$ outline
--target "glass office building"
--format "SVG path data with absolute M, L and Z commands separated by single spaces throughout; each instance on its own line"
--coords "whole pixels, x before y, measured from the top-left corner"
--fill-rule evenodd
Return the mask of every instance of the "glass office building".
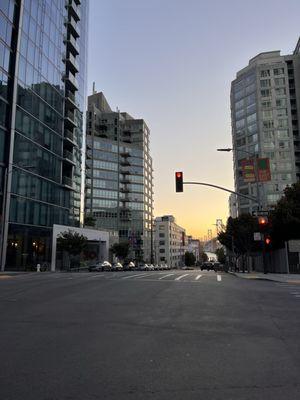
M 55 224 L 78 226 L 80 220 L 81 164 L 85 101 L 86 56 L 88 0 L 6 0 L 0 2 L 0 120 L 1 216 L 1 269 L 25 269 L 50 260 L 52 227 Z
M 152 160 L 149 147 L 150 131 L 143 119 L 135 119 L 125 112 L 112 111 L 105 98 L 103 93 L 95 93 L 88 97 L 87 126 L 86 177 L 86 197 L 85 208 L 86 214 L 95 217 L 97 228 L 118 231 L 120 241 L 128 241 L 130 245 L 130 258 L 139 261 L 153 262 L 152 234 L 153 212 L 153 177 Z

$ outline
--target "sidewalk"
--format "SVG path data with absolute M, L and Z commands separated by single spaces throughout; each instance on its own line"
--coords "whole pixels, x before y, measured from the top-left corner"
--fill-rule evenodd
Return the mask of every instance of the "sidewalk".
M 283 274 L 269 273 L 265 274 L 260 272 L 253 272 L 249 273 L 245 272 L 246 273 L 238 272 L 233 272 L 229 271 L 229 273 L 243 279 L 267 280 L 272 281 L 289 283 L 293 283 L 300 284 L 300 274 Z

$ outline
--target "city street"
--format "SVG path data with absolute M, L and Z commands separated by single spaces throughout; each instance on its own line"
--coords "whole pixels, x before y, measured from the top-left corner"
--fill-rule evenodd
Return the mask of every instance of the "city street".
M 79 273 L 34 273 L 14 275 L 0 274 L 0 396 L 1 400 L 88 400 L 92 399 L 127 400 L 169 399 L 242 400 L 298 400 L 300 391 L 300 284 L 241 279 L 230 274 L 195 270 L 177 271 Z

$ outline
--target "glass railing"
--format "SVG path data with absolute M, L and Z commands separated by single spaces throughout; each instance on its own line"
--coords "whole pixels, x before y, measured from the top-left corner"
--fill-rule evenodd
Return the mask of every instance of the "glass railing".
M 63 176 L 63 184 L 69 186 L 69 187 L 73 187 L 73 182 L 71 178 L 66 176 Z
M 73 162 L 75 161 L 74 158 L 74 157 L 73 153 L 67 150 L 64 150 L 64 158 L 69 160 Z

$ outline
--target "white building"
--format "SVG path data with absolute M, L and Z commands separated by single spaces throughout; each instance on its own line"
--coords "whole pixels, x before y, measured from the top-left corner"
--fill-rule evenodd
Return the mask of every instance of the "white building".
M 187 236 L 188 247 L 187 250 L 188 252 L 193 253 L 196 259 L 196 262 L 200 260 L 200 241 L 199 239 L 195 239 L 191 236 Z
M 187 245 L 186 234 L 185 229 L 176 224 L 174 216 L 170 215 L 155 218 L 154 229 L 154 237 L 155 259 L 156 264 L 166 264 L 173 268 L 179 268 L 184 266 L 184 256 L 187 249 Z

